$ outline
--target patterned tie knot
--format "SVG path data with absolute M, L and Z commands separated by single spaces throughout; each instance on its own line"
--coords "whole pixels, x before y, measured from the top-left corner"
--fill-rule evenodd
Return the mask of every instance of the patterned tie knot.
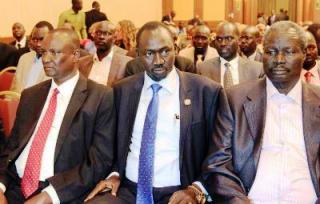
M 56 97 L 59 93 L 59 91 L 56 87 L 53 91 L 52 97 Z
M 311 72 L 307 71 L 304 75 L 307 83 L 309 83 L 310 82 L 312 77 L 313 77 L 313 74 Z
M 224 64 L 227 69 L 231 67 L 230 63 L 227 62 Z
M 157 92 L 163 87 L 161 85 L 157 84 L 152 84 L 151 87 L 153 91 L 153 94 L 159 93 Z

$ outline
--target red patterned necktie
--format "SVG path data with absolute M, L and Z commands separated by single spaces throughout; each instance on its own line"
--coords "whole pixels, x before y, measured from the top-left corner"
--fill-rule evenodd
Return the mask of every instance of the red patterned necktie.
M 311 79 L 313 75 L 311 72 L 308 71 L 304 74 L 306 82 L 309 83 L 311 82 Z
M 21 187 L 23 195 L 27 198 L 38 189 L 40 172 L 42 155 L 43 153 L 44 147 L 46 143 L 47 137 L 51 128 L 55 114 L 56 110 L 57 102 L 57 95 L 59 92 L 57 88 L 55 88 L 51 97 L 48 107 L 42 120 L 40 124 L 33 140 L 31 146 L 28 156 L 21 183 Z

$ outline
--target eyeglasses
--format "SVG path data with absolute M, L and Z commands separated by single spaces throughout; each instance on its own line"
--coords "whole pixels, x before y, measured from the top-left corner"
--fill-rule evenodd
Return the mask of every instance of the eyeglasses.
M 106 31 L 97 30 L 96 32 L 95 30 L 95 35 L 99 36 L 103 36 L 107 37 L 112 35 L 113 33 Z
M 226 37 L 217 36 L 215 40 L 217 41 L 215 42 L 222 43 L 224 41 L 230 43 L 228 42 L 232 42 L 235 38 L 232 36 L 224 36 Z

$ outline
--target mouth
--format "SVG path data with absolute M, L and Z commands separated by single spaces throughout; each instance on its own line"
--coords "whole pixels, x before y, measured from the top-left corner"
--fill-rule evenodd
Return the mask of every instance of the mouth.
M 156 74 L 161 74 L 165 73 L 165 68 L 163 67 L 161 68 L 153 68 L 153 72 Z
M 283 67 L 276 67 L 278 68 L 274 68 L 270 71 L 274 74 L 277 75 L 284 75 L 288 73 L 289 71 L 289 70 Z

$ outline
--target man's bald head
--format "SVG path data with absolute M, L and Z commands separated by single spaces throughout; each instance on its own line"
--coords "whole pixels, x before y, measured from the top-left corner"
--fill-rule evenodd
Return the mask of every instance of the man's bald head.
M 17 40 L 21 40 L 24 36 L 25 32 L 25 28 L 24 27 L 21 23 L 17 22 L 15 23 L 14 23 L 12 27 L 12 31 L 13 37 Z
M 59 39 L 59 41 L 75 50 L 80 48 L 80 41 L 78 36 L 77 33 L 70 29 L 66 28 L 60 28 L 50 31 L 48 35 L 51 35 L 52 38 Z

